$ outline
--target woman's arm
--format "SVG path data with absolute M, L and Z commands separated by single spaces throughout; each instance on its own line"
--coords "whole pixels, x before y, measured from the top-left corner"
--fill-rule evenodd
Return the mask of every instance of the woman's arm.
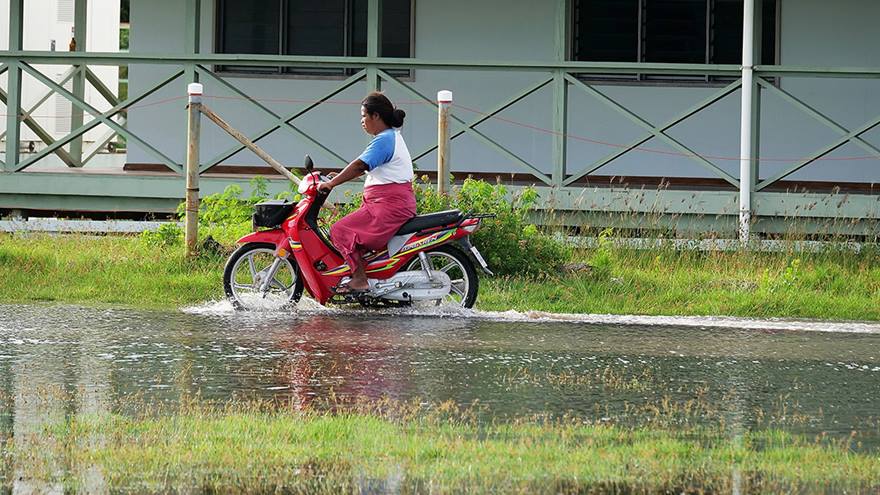
M 362 160 L 358 158 L 347 165 L 342 171 L 327 182 L 323 182 L 318 185 L 318 189 L 329 193 L 333 188 L 346 182 L 354 178 L 361 176 L 368 168 L 366 164 Z

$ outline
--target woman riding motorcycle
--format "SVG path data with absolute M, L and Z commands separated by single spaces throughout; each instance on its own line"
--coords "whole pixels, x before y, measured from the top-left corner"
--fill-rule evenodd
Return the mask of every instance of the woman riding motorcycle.
M 331 179 L 318 185 L 320 191 L 328 193 L 335 187 L 366 173 L 362 207 L 333 224 L 330 235 L 333 243 L 353 272 L 348 283 L 337 288 L 337 293 L 361 293 L 369 290 L 363 257 L 366 252 L 383 249 L 389 240 L 402 225 L 416 215 L 416 202 L 412 184 L 414 175 L 411 157 L 399 129 L 403 124 L 406 112 L 395 108 L 390 100 L 383 93 L 373 92 L 361 102 L 361 125 L 366 132 L 374 137 L 362 154 Z

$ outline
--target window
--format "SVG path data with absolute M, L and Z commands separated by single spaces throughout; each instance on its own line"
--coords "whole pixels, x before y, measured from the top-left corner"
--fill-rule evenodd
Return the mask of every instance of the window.
M 328 56 L 367 56 L 367 0 L 221 0 L 217 0 L 217 53 L 234 54 L 258 54 Z M 379 56 L 387 57 L 411 57 L 412 0 L 381 0 Z M 342 69 L 303 68 L 286 68 L 284 73 L 340 75 L 350 72 Z M 220 71 L 278 73 L 283 69 L 275 67 L 222 66 Z
M 578 61 L 617 62 L 736 64 L 741 63 L 743 0 L 573 0 L 573 59 Z M 763 0 L 761 13 L 761 64 L 768 65 L 776 62 L 777 0 Z

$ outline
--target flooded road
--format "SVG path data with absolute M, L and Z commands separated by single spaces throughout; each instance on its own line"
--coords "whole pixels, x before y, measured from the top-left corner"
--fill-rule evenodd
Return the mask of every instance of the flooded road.
M 213 401 L 258 398 L 289 401 L 296 407 L 319 406 L 329 400 L 340 401 L 389 398 L 434 403 L 449 401 L 476 408 L 486 421 L 531 415 L 570 416 L 633 426 L 649 422 L 671 427 L 702 422 L 742 430 L 774 428 L 805 434 L 855 439 L 854 449 L 880 452 L 880 325 L 852 323 L 783 322 L 724 319 L 655 319 L 630 317 L 573 317 L 511 313 L 333 311 L 307 307 L 296 313 L 236 313 L 219 303 L 175 312 L 162 312 L 49 305 L 0 305 L 0 441 L 51 417 L 80 412 L 125 411 L 131 400 L 173 406 L 184 396 Z

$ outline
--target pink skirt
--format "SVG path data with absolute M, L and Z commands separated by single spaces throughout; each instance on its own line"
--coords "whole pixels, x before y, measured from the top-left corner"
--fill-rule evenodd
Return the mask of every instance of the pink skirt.
M 416 215 L 416 202 L 411 183 L 393 183 L 365 187 L 362 207 L 341 219 L 331 226 L 331 239 L 333 244 L 342 255 L 352 270 L 361 265 L 363 255 L 369 251 L 378 251 L 386 248 L 387 243 L 401 226 Z

